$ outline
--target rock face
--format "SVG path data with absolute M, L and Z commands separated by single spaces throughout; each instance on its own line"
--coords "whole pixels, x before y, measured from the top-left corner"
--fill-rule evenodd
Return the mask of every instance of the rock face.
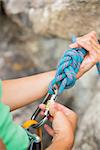
M 99 34 L 100 32 L 99 26 L 100 24 L 100 17 L 99 19 L 100 12 L 99 8 L 100 4 L 100 1 L 98 0 L 90 0 L 92 1 L 86 0 L 38 0 L 23 0 L 19 1 L 15 0 L 3 0 L 5 4 L 6 9 L 6 13 L 11 16 L 12 16 L 13 20 L 19 24 L 19 25 L 24 27 L 36 34 L 46 36 L 55 36 L 63 38 L 70 37 L 72 33 L 73 34 L 77 35 L 78 34 L 83 34 L 88 32 L 92 30 L 96 30 Z
M 72 35 L 80 36 L 92 30 L 96 31 L 98 36 L 100 36 L 100 0 L 51 0 L 1 0 L 0 3 L 0 78 L 4 79 L 20 77 L 37 73 L 50 70 L 55 68 L 59 59 L 63 53 L 68 47 L 68 43 L 70 40 Z M 79 80 L 77 82 L 75 87 L 71 89 L 66 91 L 59 97 L 58 101 L 68 106 L 77 112 L 79 116 L 78 129 L 77 131 L 75 144 L 73 150 L 100 150 L 100 133 L 99 122 L 100 94 L 100 80 L 97 73 L 96 68 L 94 68 L 90 71 Z M 36 103 L 34 104 L 13 112 L 15 121 L 21 123 L 31 116 L 34 109 Z M 47 136 L 44 131 L 44 144 L 46 147 L 49 143 L 49 139 L 47 143 Z
M 91 150 L 99 150 L 100 148 L 100 134 L 99 136 L 100 130 L 100 118 L 99 120 L 100 114 L 100 83 L 98 86 L 98 94 L 93 97 L 95 98 L 91 99 L 91 101 L 90 106 L 88 106 L 84 114 L 80 124 L 78 130 L 76 137 L 76 143 L 73 149 L 74 150 L 88 150 L 86 149 Z

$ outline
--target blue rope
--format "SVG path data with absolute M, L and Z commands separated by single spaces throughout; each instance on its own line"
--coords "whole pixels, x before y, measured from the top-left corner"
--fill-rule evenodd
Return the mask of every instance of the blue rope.
M 100 74 L 100 62 L 96 63 L 96 65 L 98 70 L 99 76 Z
M 58 90 L 58 95 L 62 93 L 65 90 L 63 89 L 68 89 L 74 86 L 76 81 L 76 75 L 78 72 L 81 64 L 83 60 L 85 55 L 86 55 L 87 51 L 83 48 L 73 48 L 71 49 L 70 49 L 66 51 L 65 52 L 58 65 L 55 77 L 54 78 L 49 85 L 48 91 L 50 94 L 54 94 L 53 88 L 55 84 L 58 85 L 59 89 Z M 100 63 L 97 63 L 97 65 L 99 73 L 100 73 Z

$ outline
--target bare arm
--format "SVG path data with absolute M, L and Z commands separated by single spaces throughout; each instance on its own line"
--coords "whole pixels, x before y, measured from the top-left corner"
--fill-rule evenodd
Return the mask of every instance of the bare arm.
M 13 110 L 24 106 L 31 103 L 36 100 L 39 99 L 45 95 L 47 91 L 48 87 L 48 86 L 50 82 L 54 77 L 55 73 L 55 71 L 51 71 L 51 72 L 42 73 L 40 74 L 27 77 L 16 79 L 11 80 L 7 80 L 3 81 L 3 92 L 2 101 L 6 104 L 10 106 L 11 110 Z
M 0 140 L 0 150 L 6 150 L 5 146 L 1 139 Z
M 12 80 L 3 81 L 3 94 L 2 101 L 6 104 L 10 106 L 11 110 L 13 110 L 31 103 L 35 100 L 36 100 L 44 96 L 47 91 L 48 86 L 50 82 L 54 77 L 55 73 L 55 71 L 51 71 L 51 72 L 44 73 L 37 75 L 23 78 Z M 100 44 L 98 44 L 96 34 L 94 31 L 80 38 L 76 41 L 76 43 L 70 45 L 71 48 L 76 47 L 84 47 L 88 52 L 88 53 L 85 58 L 82 64 L 81 65 L 80 69 L 77 75 L 77 78 L 79 78 L 86 72 L 90 69 L 93 68 L 91 67 L 97 63 L 95 62 L 100 62 Z
M 65 142 L 63 138 L 62 140 L 60 140 L 57 142 L 52 143 L 46 150 L 71 150 L 71 148 L 68 148 L 68 146 Z

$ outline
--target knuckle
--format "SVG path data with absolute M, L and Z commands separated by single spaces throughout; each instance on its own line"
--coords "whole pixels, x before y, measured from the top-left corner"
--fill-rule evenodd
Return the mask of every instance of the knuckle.
M 96 32 L 94 31 L 93 31 L 90 33 L 96 36 Z
M 87 38 L 89 42 L 92 38 L 90 37 L 86 38 L 88 37 L 82 37 L 78 39 L 77 42 L 79 45 L 83 45 L 87 42 Z
M 90 32 L 90 36 L 93 38 L 94 37 L 96 37 L 96 33 L 97 32 L 94 31 Z

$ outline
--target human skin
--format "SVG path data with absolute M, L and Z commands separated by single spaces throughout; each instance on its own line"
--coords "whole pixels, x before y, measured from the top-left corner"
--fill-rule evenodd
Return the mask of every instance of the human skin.
M 0 150 L 6 150 L 5 146 L 0 138 Z
M 56 71 L 50 71 L 52 72 L 48 72 L 23 78 L 11 80 L 7 80 L 3 81 L 2 85 L 3 89 L 3 93 L 2 100 L 5 104 L 9 105 L 11 110 L 15 110 L 16 109 L 24 106 L 33 102 L 34 101 L 43 97 L 47 91 L 50 81 L 54 78 L 55 74 Z M 45 125 L 45 128 L 49 134 L 53 136 L 53 140 L 51 145 L 46 149 L 49 150 L 70 150 L 72 147 L 74 139 L 74 133 L 76 125 L 76 115 L 72 111 L 67 108 L 63 107 L 65 106 L 60 106 L 60 104 L 55 104 L 58 106 L 52 106 L 50 110 L 52 117 L 53 115 L 52 121 L 53 119 L 53 128 L 52 130 L 49 126 Z M 88 54 L 86 55 L 84 60 L 77 75 L 77 79 L 81 77 L 84 73 L 91 69 L 96 63 L 96 62 L 100 62 L 100 44 L 98 44 L 97 38 L 95 33 L 94 31 L 84 36 L 77 39 L 76 43 L 70 45 L 71 48 L 78 47 L 84 47 L 88 52 Z M 58 121 L 61 120 L 63 121 Z M 63 127 L 62 125 L 63 123 Z
M 74 135 L 77 122 L 77 115 L 73 111 L 66 107 L 58 103 L 52 102 L 49 106 L 51 116 L 53 116 L 48 120 L 52 121 L 52 129 L 50 126 L 46 125 L 44 125 L 44 127 L 50 136 L 51 135 L 53 137 L 52 144 L 46 149 L 49 150 L 71 150 L 74 142 Z M 40 114 L 43 114 L 43 112 L 45 109 L 45 105 L 41 104 L 39 107 L 42 109 L 42 113 Z
M 10 106 L 11 110 L 15 110 L 16 109 L 24 106 L 33 102 L 38 99 L 42 98 L 46 93 L 48 89 L 48 86 L 51 80 L 54 78 L 55 74 L 56 71 L 52 71 L 44 73 L 43 73 L 36 75 L 31 76 L 17 79 L 11 80 L 7 80 L 3 81 L 3 92 L 2 101 L 6 104 Z M 81 47 L 85 48 L 88 52 L 84 59 L 84 60 L 81 65 L 78 73 L 76 77 L 77 79 L 81 77 L 84 73 L 91 69 L 97 62 L 100 62 L 100 45 L 98 42 L 97 37 L 95 31 L 93 31 L 81 37 L 77 38 L 76 43 L 70 45 L 71 48 L 80 47 Z
M 1 101 L 7 105 L 9 105 L 11 110 L 14 110 L 29 104 L 43 97 L 46 93 L 48 89 L 48 86 L 50 82 L 54 77 L 55 73 L 55 71 L 49 71 L 51 72 L 47 72 L 36 75 L 31 76 L 17 79 L 11 80 L 6 80 L 2 82 L 2 86 L 3 90 L 2 100 Z
M 81 37 L 79 37 L 77 38 L 75 43 L 68 45 L 71 47 L 69 48 L 74 48 L 81 47 L 85 48 L 88 52 L 84 59 L 84 60 L 81 65 L 79 71 L 77 75 L 77 79 L 81 77 L 84 73 L 91 69 L 97 62 L 100 62 L 100 45 L 98 41 L 97 36 L 95 31 L 93 31 Z

